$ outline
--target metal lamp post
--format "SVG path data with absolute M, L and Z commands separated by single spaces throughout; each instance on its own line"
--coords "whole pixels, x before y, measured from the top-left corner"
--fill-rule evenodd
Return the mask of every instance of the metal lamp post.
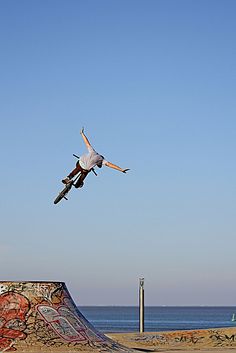
M 142 333 L 144 332 L 144 278 L 139 278 L 139 332 Z

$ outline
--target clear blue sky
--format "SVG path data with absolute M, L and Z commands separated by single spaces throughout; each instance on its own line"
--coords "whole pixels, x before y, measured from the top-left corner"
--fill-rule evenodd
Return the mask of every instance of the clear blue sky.
M 0 95 L 1 214 L 0 269 L 2 280 L 60 280 L 66 282 L 76 302 L 80 305 L 138 305 L 138 277 L 145 276 L 145 296 L 147 305 L 236 305 L 235 257 L 236 241 L 235 187 L 236 113 L 235 97 L 236 87 L 236 0 L 63 0 L 0 0 Z M 79 132 L 82 125 L 94 147 L 110 161 L 130 170 L 127 175 L 107 168 L 98 171 L 99 176 L 89 175 L 84 189 L 71 192 L 70 199 L 55 206 L 52 201 L 62 187 L 61 180 L 74 166 L 73 153 L 80 154 L 86 151 Z

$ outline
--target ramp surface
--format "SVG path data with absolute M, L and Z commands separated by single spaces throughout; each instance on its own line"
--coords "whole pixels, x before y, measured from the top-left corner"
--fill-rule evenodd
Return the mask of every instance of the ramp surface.
M 92 351 L 103 352 L 131 352 L 134 350 L 126 348 L 112 340 L 96 330 L 80 312 L 73 301 L 66 287 L 65 283 L 61 282 L 0 282 L 0 352 L 9 352 L 13 351 L 22 352 L 61 352 L 65 353 L 72 352 L 88 352 Z
M 130 333 L 122 334 L 118 333 L 114 334 L 113 333 L 109 334 L 109 337 L 126 346 L 143 350 L 143 349 L 155 352 L 175 350 L 184 351 L 198 350 L 205 351 L 219 350 L 230 349 L 236 351 L 236 327 L 227 328 L 216 328 L 193 330 L 170 331 L 164 332 L 145 332 L 141 334 L 137 333 Z

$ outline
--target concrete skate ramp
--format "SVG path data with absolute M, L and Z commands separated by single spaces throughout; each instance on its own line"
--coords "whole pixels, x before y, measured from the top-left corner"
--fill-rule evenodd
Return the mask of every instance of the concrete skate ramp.
M 22 352 L 40 352 L 44 353 L 51 352 L 88 352 L 92 351 L 99 352 L 132 352 L 133 350 L 120 345 L 99 332 L 87 321 L 77 308 L 63 282 L 5 282 L 0 282 L 0 352 L 9 352 L 13 351 Z
M 220 350 L 229 349 L 236 351 L 236 327 L 229 328 L 216 328 L 192 330 L 187 330 L 163 332 L 146 332 L 141 334 L 137 333 L 128 333 L 124 334 L 120 333 L 112 333 L 108 336 L 123 345 L 127 347 L 138 348 L 136 349 L 156 352 L 165 351 L 183 351 L 187 352 L 199 350 L 199 351 L 207 351 Z

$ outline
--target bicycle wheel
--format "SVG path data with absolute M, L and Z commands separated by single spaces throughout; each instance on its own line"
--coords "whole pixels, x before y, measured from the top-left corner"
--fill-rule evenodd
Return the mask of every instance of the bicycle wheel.
M 59 194 L 54 201 L 54 205 L 55 204 L 59 203 L 63 198 L 67 199 L 66 198 L 65 196 L 67 195 L 71 188 L 73 184 L 73 181 L 70 182 L 70 183 L 65 186 L 65 187 Z

